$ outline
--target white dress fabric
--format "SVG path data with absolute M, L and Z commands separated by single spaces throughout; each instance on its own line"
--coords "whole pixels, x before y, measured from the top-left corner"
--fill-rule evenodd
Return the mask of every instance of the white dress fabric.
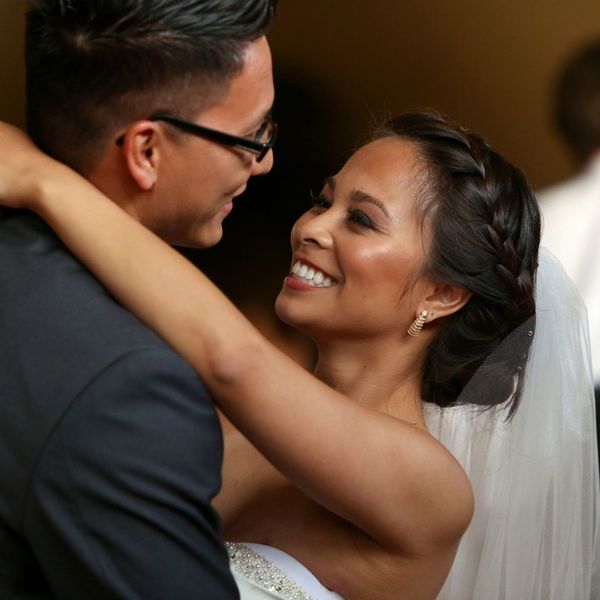
M 266 545 L 251 543 L 236 543 L 228 542 L 226 545 L 229 555 L 231 570 L 239 590 L 241 600 L 270 600 L 274 599 L 287 600 L 343 600 L 339 595 L 325 588 L 309 570 L 290 555 L 278 549 Z
M 466 470 L 474 490 L 475 510 L 473 519 L 460 544 L 456 558 L 438 600 L 596 600 L 600 598 L 600 558 L 598 546 L 599 493 L 594 406 L 588 335 L 585 309 L 573 285 L 556 259 L 547 252 L 541 251 L 536 287 L 536 319 L 509 335 L 500 351 L 522 351 L 524 337 L 535 331 L 529 355 L 521 402 L 511 421 L 507 421 L 504 409 L 481 410 L 467 405 L 443 409 L 426 404 L 426 422 L 431 433 L 449 449 Z M 484 393 L 493 380 L 486 381 L 486 369 L 481 367 L 466 388 L 460 399 L 466 401 Z
M 577 176 L 541 191 L 537 194 L 543 215 L 542 244 L 558 258 L 578 289 L 588 310 L 593 371 L 595 384 L 600 388 L 600 154 L 590 162 L 584 171 Z

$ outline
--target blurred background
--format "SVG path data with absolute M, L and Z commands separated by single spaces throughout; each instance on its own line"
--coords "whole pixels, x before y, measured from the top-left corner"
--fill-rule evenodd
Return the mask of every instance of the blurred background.
M 275 61 L 277 92 L 275 117 L 281 127 L 273 175 L 254 183 L 227 220 L 225 238 L 220 248 L 200 253 L 188 252 L 250 316 L 268 336 L 280 337 L 283 346 L 293 334 L 273 324 L 263 307 L 270 307 L 289 265 L 288 234 L 292 222 L 304 207 L 309 187 L 318 187 L 323 176 L 335 172 L 354 145 L 363 138 L 373 124 L 394 113 L 413 108 L 434 107 L 463 124 L 482 133 L 490 143 L 525 171 L 535 188 L 541 188 L 572 175 L 576 169 L 553 127 L 552 100 L 556 79 L 566 60 L 580 47 L 600 36 L 600 2 L 596 0 L 509 0 L 370 0 L 280 0 L 277 19 L 269 36 Z M 24 119 L 23 19 L 26 0 L 0 0 L 0 118 L 22 126 Z

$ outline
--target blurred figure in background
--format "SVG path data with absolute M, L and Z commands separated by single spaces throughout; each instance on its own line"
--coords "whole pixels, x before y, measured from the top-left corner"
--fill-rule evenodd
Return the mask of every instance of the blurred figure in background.
M 542 244 L 557 256 L 578 288 L 588 309 L 596 404 L 597 430 L 600 430 L 598 415 L 600 406 L 600 39 L 580 51 L 568 62 L 559 79 L 556 93 L 555 106 L 556 125 L 580 170 L 576 176 L 547 189 L 538 194 L 544 217 Z

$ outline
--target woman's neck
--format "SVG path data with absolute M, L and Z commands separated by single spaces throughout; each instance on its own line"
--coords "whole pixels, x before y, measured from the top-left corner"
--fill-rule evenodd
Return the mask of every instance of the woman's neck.
M 319 357 L 314 373 L 320 379 L 338 391 L 360 403 L 408 422 L 421 423 L 423 419 L 421 407 L 421 367 L 424 348 L 423 344 L 409 344 L 415 340 L 411 339 L 407 344 L 396 340 L 386 341 L 370 341 L 366 340 L 352 341 L 346 339 L 334 342 L 318 343 Z

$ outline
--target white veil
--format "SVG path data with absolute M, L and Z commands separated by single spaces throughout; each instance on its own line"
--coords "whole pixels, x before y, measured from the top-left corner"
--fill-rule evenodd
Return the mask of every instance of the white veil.
M 596 443 L 594 404 L 586 310 L 576 290 L 558 262 L 549 252 L 541 250 L 536 285 L 536 318 L 511 333 L 501 345 L 503 353 L 512 348 L 516 352 L 523 351 L 524 336 L 535 330 L 527 364 L 521 402 L 512 419 L 507 421 L 505 408 L 484 410 L 468 405 L 442 409 L 430 404 L 425 404 L 425 419 L 430 432 L 444 444 L 463 465 L 473 486 L 476 505 L 474 517 L 460 544 L 455 562 L 437 600 L 600 600 L 599 471 Z M 493 355 L 478 371 L 461 395 L 461 401 L 467 402 L 494 382 L 486 375 L 485 366 Z

